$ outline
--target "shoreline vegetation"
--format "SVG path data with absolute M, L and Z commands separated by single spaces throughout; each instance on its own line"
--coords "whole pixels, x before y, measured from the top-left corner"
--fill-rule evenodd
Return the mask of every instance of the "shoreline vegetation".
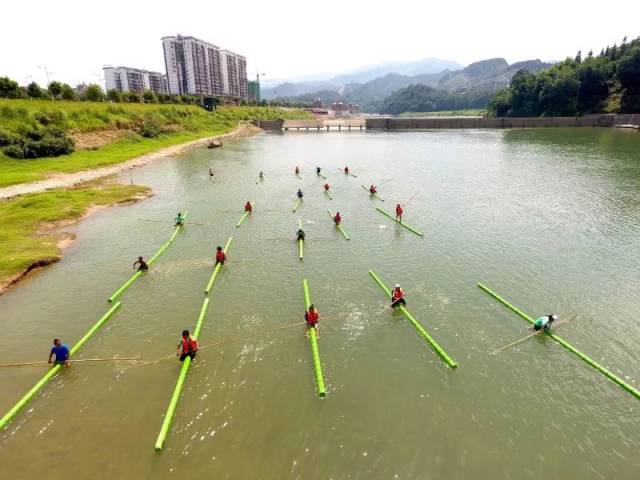
M 30 194 L 0 201 L 0 294 L 18 282 L 33 270 L 59 261 L 62 257 L 61 250 L 72 242 L 74 237 L 58 230 L 62 227 L 75 223 L 105 207 L 117 205 L 127 205 L 151 197 L 151 190 L 143 186 L 121 184 L 102 180 L 98 182 L 86 183 L 77 187 Z
M 0 187 L 41 180 L 56 173 L 68 173 L 111 165 L 133 159 L 159 149 L 203 138 L 225 134 L 235 129 L 241 121 L 248 121 L 259 118 L 264 120 L 310 118 L 310 114 L 302 110 L 264 107 L 219 107 L 215 112 L 208 112 L 200 107 L 187 105 L 135 104 L 113 104 L 93 102 L 0 99 L 0 140 L 4 136 L 12 139 L 16 136 L 53 131 L 69 136 L 75 142 L 75 151 L 66 155 L 28 159 L 11 157 L 6 154 L 7 146 L 0 148 Z
M 129 204 L 151 196 L 151 190 L 145 186 L 126 185 L 99 178 L 143 165 L 155 159 L 181 153 L 188 149 L 202 146 L 212 138 L 249 136 L 261 131 L 245 122 L 255 119 L 287 119 L 308 118 L 309 114 L 301 110 L 263 107 L 219 107 L 214 113 L 191 105 L 127 104 L 112 105 L 104 103 L 37 100 L 14 100 L 0 99 L 0 134 L 11 136 L 54 128 L 73 139 L 76 148 L 72 154 L 40 158 L 12 158 L 0 150 L 0 295 L 33 270 L 61 260 L 61 250 L 74 239 L 70 235 L 60 232 L 59 228 L 76 222 L 104 207 Z

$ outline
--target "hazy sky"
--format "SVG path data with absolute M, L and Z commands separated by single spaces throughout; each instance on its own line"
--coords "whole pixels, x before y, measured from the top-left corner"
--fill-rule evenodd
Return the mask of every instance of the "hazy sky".
M 2 2 L 3 19 L 0 31 L 0 76 L 8 75 L 23 84 L 33 79 L 45 85 L 46 76 L 41 66 L 47 66 L 55 79 L 71 83 L 98 81 L 104 63 L 165 71 L 160 36 L 179 33 L 195 36 L 248 57 L 248 77 L 254 77 L 257 68 L 272 78 L 288 78 L 324 72 L 340 72 L 372 64 L 436 57 L 454 60 L 464 64 L 496 56 L 504 57 L 510 62 L 528 59 L 557 60 L 591 48 L 599 52 L 602 46 L 640 35 L 640 0 L 611 2 L 547 0 L 525 1 L 478 0 L 420 1 L 396 0 L 387 2 L 334 0 L 310 2 L 287 0 L 188 0 L 151 2 L 114 0 L 106 2 L 32 0 L 28 2 Z

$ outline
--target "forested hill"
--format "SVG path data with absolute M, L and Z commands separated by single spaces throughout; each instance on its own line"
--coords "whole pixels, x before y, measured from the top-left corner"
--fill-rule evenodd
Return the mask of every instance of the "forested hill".
M 512 77 L 517 71 L 524 69 L 535 72 L 552 65 L 535 59 L 510 65 L 502 58 L 495 58 L 473 63 L 466 67 L 455 71 L 448 70 L 411 76 L 394 73 L 387 74 L 364 83 L 350 83 L 338 91 L 323 85 L 315 91 L 296 96 L 285 96 L 288 101 L 307 103 L 318 97 L 325 103 L 330 103 L 339 97 L 344 101 L 360 105 L 363 112 L 400 113 L 407 111 L 426 111 L 419 109 L 418 104 L 412 105 L 409 100 L 415 98 L 416 92 L 427 92 L 424 88 L 420 89 L 412 88 L 406 91 L 406 99 L 402 100 L 402 89 L 417 85 L 431 87 L 437 90 L 436 94 L 440 99 L 449 98 L 445 103 L 436 101 L 435 105 L 448 105 L 440 109 L 452 109 L 451 102 L 456 99 L 456 108 L 472 108 L 485 107 L 498 91 L 508 85 Z M 397 108 L 408 108 L 399 112 Z
M 597 56 L 590 51 L 584 59 L 580 51 L 576 56 L 536 73 L 520 71 L 513 77 L 510 86 L 500 91 L 490 103 L 489 113 L 496 116 L 570 116 L 597 113 L 640 113 L 640 36 L 630 42 L 623 40 L 622 45 L 604 48 Z

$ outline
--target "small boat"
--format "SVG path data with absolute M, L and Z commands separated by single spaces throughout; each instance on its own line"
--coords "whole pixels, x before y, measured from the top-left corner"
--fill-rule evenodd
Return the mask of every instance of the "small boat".
M 209 148 L 209 149 L 222 147 L 223 145 L 222 141 L 218 139 L 211 139 L 208 143 L 207 148 Z

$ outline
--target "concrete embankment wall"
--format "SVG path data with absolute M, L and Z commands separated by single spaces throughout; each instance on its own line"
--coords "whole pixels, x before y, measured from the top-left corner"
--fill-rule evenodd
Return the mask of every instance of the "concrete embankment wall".
M 631 123 L 633 115 L 590 115 L 581 117 L 544 117 L 522 118 L 509 118 L 505 117 L 495 118 L 468 117 L 448 118 L 435 117 L 425 118 L 396 117 L 392 118 L 366 118 L 366 128 L 374 130 L 401 130 L 424 129 L 471 129 L 494 128 L 539 128 L 562 127 L 612 127 L 619 125 Z
M 281 119 L 275 120 L 264 120 L 258 119 L 251 122 L 254 125 L 265 130 L 272 131 L 277 131 L 281 130 L 283 126 L 285 121 Z

